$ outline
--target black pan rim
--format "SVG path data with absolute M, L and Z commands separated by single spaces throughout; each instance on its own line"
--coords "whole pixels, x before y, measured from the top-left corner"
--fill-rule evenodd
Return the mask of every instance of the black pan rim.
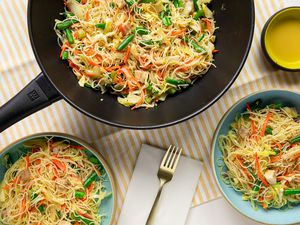
M 48 75 L 39 57 L 34 43 L 31 24 L 32 0 L 29 0 L 27 10 L 27 20 L 28 32 L 31 45 L 34 54 L 39 66 L 44 74 L 59 93 L 64 100 L 73 107 L 77 110 L 99 122 L 120 128 L 129 129 L 141 130 L 162 128 L 178 124 L 194 117 L 207 109 L 211 106 L 218 100 L 226 93 L 237 78 L 241 71 L 246 61 L 250 51 L 253 39 L 255 26 L 255 7 L 254 0 L 250 0 L 251 2 L 251 28 L 249 37 L 245 53 L 239 67 L 230 81 L 221 92 L 203 107 L 188 115 L 179 119 L 173 121 L 155 125 L 130 125 L 112 122 L 98 117 L 84 110 L 75 104 L 62 93 L 57 87 Z

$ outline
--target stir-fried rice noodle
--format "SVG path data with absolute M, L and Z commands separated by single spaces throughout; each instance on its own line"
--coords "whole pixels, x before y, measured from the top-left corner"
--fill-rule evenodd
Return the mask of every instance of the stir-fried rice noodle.
M 141 107 L 151 108 L 155 106 L 158 101 L 164 101 L 167 95 L 176 93 L 192 84 L 196 79 L 206 73 L 211 66 L 213 61 L 214 45 L 215 38 L 214 34 L 215 26 L 212 11 L 206 6 L 211 0 L 198 0 L 196 7 L 191 0 L 141 0 L 137 2 L 133 0 L 85 0 L 80 3 L 75 0 L 66 0 L 66 12 L 72 12 L 73 14 L 68 13 L 64 20 L 56 20 L 55 29 L 63 53 L 68 54 L 68 61 L 79 81 L 79 85 L 95 89 L 103 93 L 107 91 L 117 95 L 119 103 L 134 109 Z M 67 21 L 76 21 L 68 28 L 75 42 L 70 44 L 64 29 L 58 29 L 60 24 Z M 126 46 L 120 47 L 127 38 L 132 38 Z M 195 7 L 201 15 L 197 18 Z
M 221 135 L 219 139 L 219 144 L 223 154 L 223 158 L 225 165 L 221 172 L 225 182 L 231 185 L 237 191 L 242 193 L 242 198 L 251 202 L 252 206 L 256 209 L 259 204 L 264 208 L 281 208 L 284 206 L 290 206 L 300 202 L 300 141 L 300 123 L 298 119 L 298 114 L 295 108 L 270 105 L 264 108 L 254 110 L 248 105 L 248 110 L 237 117 L 231 125 L 229 132 L 225 135 Z

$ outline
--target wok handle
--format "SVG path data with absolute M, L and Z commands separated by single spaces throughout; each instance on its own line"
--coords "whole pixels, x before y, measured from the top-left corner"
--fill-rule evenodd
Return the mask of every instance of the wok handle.
M 45 75 L 41 73 L 15 96 L 0 108 L 0 133 L 15 123 L 21 120 L 35 112 L 61 99 L 61 96 Z

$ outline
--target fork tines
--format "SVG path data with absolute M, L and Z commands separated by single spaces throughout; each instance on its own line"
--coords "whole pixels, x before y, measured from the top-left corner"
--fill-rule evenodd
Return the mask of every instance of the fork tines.
M 162 161 L 161 166 L 162 167 L 167 168 L 165 169 L 175 170 L 179 161 L 180 156 L 182 151 L 182 148 L 179 148 L 175 146 L 171 145 L 170 145 Z

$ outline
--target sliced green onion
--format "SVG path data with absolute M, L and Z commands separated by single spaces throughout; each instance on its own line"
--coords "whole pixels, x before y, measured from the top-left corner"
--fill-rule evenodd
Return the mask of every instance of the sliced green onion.
M 268 105 L 269 108 L 276 109 L 280 109 L 284 106 L 283 105 L 282 103 L 274 103 L 276 104 L 272 104 Z
M 124 39 L 118 47 L 117 50 L 120 51 L 127 47 L 130 42 L 134 39 L 135 35 L 133 34 L 130 35 Z
M 115 3 L 114 2 L 110 2 L 109 5 L 112 9 L 115 8 Z
M 202 10 L 198 10 L 195 15 L 194 18 L 194 20 L 198 20 L 200 18 L 204 16 L 204 11 Z
M 93 163 L 94 164 L 100 164 L 99 160 L 95 157 L 94 156 L 90 156 L 92 157 L 89 157 L 89 161 Z
M 176 8 L 183 7 L 184 6 L 184 2 L 181 0 L 174 0 L 173 3 L 175 7 Z
M 196 41 L 201 42 L 205 36 L 203 33 L 201 36 L 201 37 Z
M 273 129 L 269 126 L 267 126 L 265 132 L 265 136 L 267 134 L 268 135 L 272 135 L 273 133 L 272 134 Z
M 146 90 L 148 93 L 152 93 L 152 88 L 153 90 L 152 85 L 148 85 L 146 88 Z
M 258 192 L 261 186 L 261 183 L 263 183 L 259 180 L 257 180 L 254 185 L 252 189 L 253 191 Z
M 62 55 L 62 60 L 67 60 L 69 57 L 69 55 L 68 51 L 64 51 Z
M 197 0 L 193 0 L 194 5 L 194 9 L 196 12 L 199 11 L 199 7 L 197 2 L 199 1 Z
M 293 144 L 300 141 L 300 135 L 297 135 L 297 136 L 290 140 L 289 141 L 290 144 Z
M 254 101 L 250 106 L 251 110 L 253 111 L 257 110 L 261 108 L 262 100 L 260 99 L 258 99 Z
M 38 207 L 38 210 L 42 213 L 46 212 L 45 211 L 45 209 L 44 205 L 42 205 Z
M 172 95 L 176 93 L 177 92 L 176 88 L 170 88 L 167 92 L 167 93 Z
M 85 181 L 83 186 L 86 188 L 89 187 L 92 182 L 95 181 L 98 176 L 96 172 L 93 172 Z
M 85 193 L 80 191 L 75 191 L 75 198 L 77 198 L 81 199 L 85 197 Z
M 149 30 L 142 27 L 138 27 L 135 29 L 135 33 L 139 34 L 140 35 L 146 35 L 150 33 L 150 31 Z
M 70 44 L 74 44 L 74 39 L 72 33 L 72 31 L 68 28 L 64 30 L 65 32 L 66 37 L 69 43 Z
M 125 1 L 130 7 L 135 4 L 135 1 L 133 0 L 125 0 Z
M 286 189 L 285 191 L 284 189 L 284 194 L 285 196 L 290 195 L 299 195 L 300 193 L 300 189 Z
M 206 53 L 206 51 L 203 47 L 198 45 L 196 42 L 192 41 L 191 40 L 190 44 L 194 49 L 196 52 L 201 53 Z
M 106 23 L 100 23 L 95 25 L 96 27 L 104 30 L 106 26 Z
M 57 23 L 56 28 L 60 30 L 64 30 L 71 26 L 72 25 L 78 22 L 77 20 L 73 19 L 69 20 L 67 20 L 63 22 Z
M 168 17 L 163 17 L 162 19 L 162 23 L 166 26 L 168 26 L 172 25 L 171 19 Z
M 166 77 L 166 82 L 170 84 L 176 85 L 180 85 L 189 84 L 187 81 L 174 79 L 168 77 L 167 79 Z

